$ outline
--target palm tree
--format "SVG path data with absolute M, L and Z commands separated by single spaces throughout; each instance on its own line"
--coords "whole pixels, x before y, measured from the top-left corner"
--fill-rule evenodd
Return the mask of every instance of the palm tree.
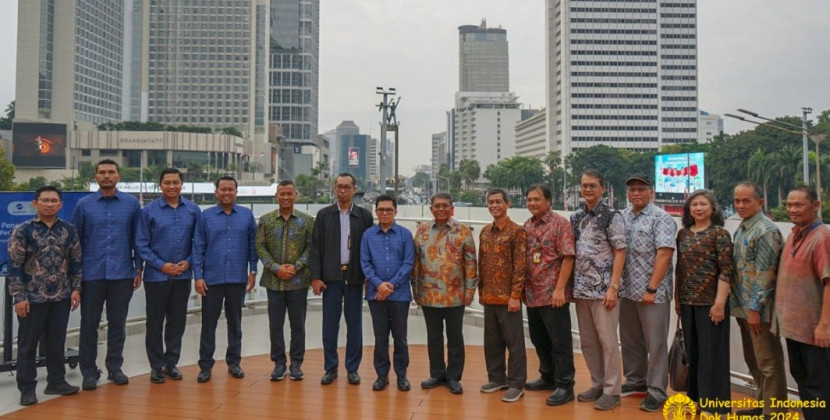
M 770 165 L 770 171 L 777 178 L 778 186 L 778 197 L 779 203 L 784 203 L 784 193 L 797 184 L 803 171 L 801 161 L 802 161 L 801 150 L 795 147 L 787 146 L 773 153 Z
M 768 214 L 768 201 L 767 188 L 768 184 L 772 179 L 773 172 L 772 174 L 774 156 L 765 154 L 760 148 L 749 158 L 748 163 L 748 177 L 749 179 L 762 185 L 764 204 L 764 212 Z
M 481 170 L 478 161 L 469 159 L 464 159 L 459 162 L 459 166 L 458 170 L 460 173 L 465 184 L 465 189 L 469 190 L 472 183 L 479 178 L 481 174 Z

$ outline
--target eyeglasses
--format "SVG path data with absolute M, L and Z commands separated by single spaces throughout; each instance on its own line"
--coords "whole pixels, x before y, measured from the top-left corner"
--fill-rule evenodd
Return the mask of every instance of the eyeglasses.
M 393 208 L 376 208 L 376 213 L 381 214 L 387 214 L 392 213 L 396 210 Z
M 61 202 L 61 200 L 57 199 L 43 199 L 41 198 L 37 200 L 37 201 L 43 204 L 57 204 Z
M 352 185 L 336 185 L 335 188 L 337 190 L 343 191 L 347 191 L 351 189 L 352 187 Z
M 596 190 L 600 188 L 600 185 L 598 184 L 581 184 L 580 187 L 581 189 L 586 190 Z
M 435 209 L 448 209 L 452 207 L 450 204 L 435 204 L 431 206 Z

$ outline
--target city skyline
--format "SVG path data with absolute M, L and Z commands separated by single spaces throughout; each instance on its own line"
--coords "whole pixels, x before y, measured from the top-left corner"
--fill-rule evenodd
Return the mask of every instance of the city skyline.
M 374 91 L 376 86 L 397 88 L 403 100 L 397 114 L 401 125 L 401 156 L 408 156 L 399 171 L 410 176 L 415 165 L 429 162 L 431 135 L 445 128 L 445 111 L 452 106 L 454 93 L 458 85 L 458 66 L 457 27 L 486 17 L 489 27 L 502 27 L 510 32 L 510 85 L 525 107 L 540 108 L 545 105 L 544 0 L 509 5 L 492 0 L 461 0 L 450 3 L 429 0 L 388 3 L 374 0 L 324 2 L 320 6 L 320 133 L 333 129 L 343 120 L 354 120 L 370 136 L 379 137 L 380 114 L 375 106 L 381 99 Z M 820 35 L 830 4 L 815 0 L 800 1 L 797 9 L 782 3 L 767 2 L 761 7 L 749 0 L 734 0 L 729 2 L 698 2 L 699 76 L 699 104 L 701 109 L 718 114 L 732 112 L 737 108 L 747 108 L 766 116 L 799 115 L 802 106 L 813 107 L 814 115 L 829 107 L 830 87 L 823 83 L 823 67 L 830 60 L 824 53 L 830 46 L 830 41 Z M 0 51 L 7 59 L 0 63 L 0 107 L 4 108 L 14 97 L 17 20 L 17 0 L 3 0 L 7 12 L 0 19 Z M 726 133 L 754 128 L 747 124 L 727 120 Z

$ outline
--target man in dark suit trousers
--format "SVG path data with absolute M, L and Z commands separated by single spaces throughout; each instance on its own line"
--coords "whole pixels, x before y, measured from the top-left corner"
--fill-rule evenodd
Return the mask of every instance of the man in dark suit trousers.
M 312 288 L 315 295 L 322 294 L 323 306 L 323 325 L 322 329 L 325 373 L 320 382 L 325 385 L 331 384 L 337 376 L 337 369 L 339 362 L 337 349 L 341 312 L 345 317 L 347 330 L 346 353 L 345 362 L 349 383 L 355 385 L 361 382 L 357 371 L 362 358 L 362 301 L 365 278 L 360 263 L 360 246 L 363 233 L 374 224 L 370 211 L 354 204 L 353 200 L 356 190 L 355 178 L 351 174 L 343 173 L 336 177 L 335 189 L 337 202 L 320 210 L 316 217 L 312 236 L 311 259 L 311 267 Z

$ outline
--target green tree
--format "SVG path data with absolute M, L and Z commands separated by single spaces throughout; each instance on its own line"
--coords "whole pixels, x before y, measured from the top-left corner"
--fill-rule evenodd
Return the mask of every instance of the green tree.
M 0 130 L 11 130 L 12 128 L 13 120 L 15 116 L 15 102 L 14 100 L 9 103 L 5 109 L 5 116 L 0 119 Z
M 592 168 L 600 171 L 605 176 L 606 190 L 609 195 L 614 191 L 615 203 L 625 203 L 625 193 L 624 180 L 630 173 L 628 166 L 629 156 L 632 152 L 603 145 L 598 145 L 589 148 L 576 151 L 567 157 L 566 162 L 571 169 L 571 185 L 577 185 L 580 181 L 581 172 L 587 169 Z
M 428 187 L 430 183 L 430 177 L 424 172 L 418 172 L 412 177 L 411 182 L 413 187 L 422 188 Z
M 748 169 L 748 179 L 761 185 L 763 191 L 764 207 L 765 214 L 769 212 L 768 187 L 769 183 L 773 180 L 773 174 L 772 170 L 775 164 L 773 155 L 766 154 L 759 149 L 750 157 L 747 163 Z
M 465 185 L 465 189 L 470 189 L 473 182 L 479 178 L 481 174 L 481 170 L 478 161 L 470 159 L 464 159 L 459 162 L 459 171 L 461 175 Z
M 317 180 L 313 177 L 309 175 L 303 174 L 295 176 L 294 181 L 295 185 L 300 194 L 307 200 L 312 198 L 317 184 Z
M 202 181 L 206 179 L 206 174 L 203 166 L 200 162 L 194 161 L 189 161 L 187 165 L 187 177 L 188 181 L 196 181 L 194 182 Z
M 461 193 L 459 197 L 459 201 L 471 203 L 472 206 L 483 206 L 482 194 L 481 192 L 472 190 L 468 190 Z
M 13 181 L 15 176 L 15 172 L 16 168 L 6 157 L 6 151 L 4 147 L 0 147 L 0 191 L 10 191 L 14 189 L 15 185 Z
M 514 157 L 502 160 L 496 164 L 488 165 L 484 177 L 490 180 L 493 187 L 497 187 L 510 189 L 517 188 L 522 195 L 530 185 L 540 182 L 545 182 L 545 172 L 541 159 L 519 156 Z
M 220 131 L 222 134 L 226 134 L 238 137 L 243 137 L 243 134 L 235 127 L 229 126 L 231 127 L 226 127 L 221 129 Z

